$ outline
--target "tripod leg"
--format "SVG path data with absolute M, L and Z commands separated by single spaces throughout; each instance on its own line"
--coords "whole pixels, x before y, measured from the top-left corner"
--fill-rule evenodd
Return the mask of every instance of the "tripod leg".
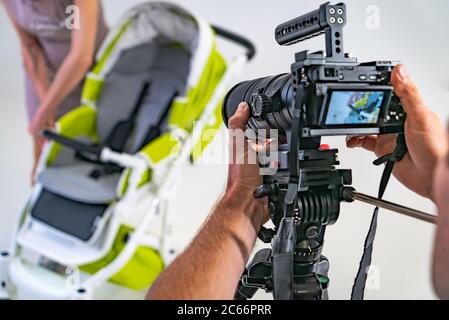
M 328 277 L 329 267 L 329 261 L 326 257 L 322 256 L 320 257 L 320 261 L 316 264 L 315 271 L 317 274 L 322 275 Z M 321 300 L 329 300 L 329 296 L 328 289 L 327 287 L 325 288 L 323 288 Z
M 235 294 L 235 299 L 240 301 L 249 300 L 253 298 L 253 297 L 256 293 L 258 289 L 259 288 L 255 288 L 247 287 L 242 283 L 242 280 L 241 280 Z M 245 269 L 245 275 L 247 271 Z

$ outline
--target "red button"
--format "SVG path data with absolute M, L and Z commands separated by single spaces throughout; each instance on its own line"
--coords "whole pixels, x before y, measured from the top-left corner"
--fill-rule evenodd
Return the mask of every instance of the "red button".
M 326 150 L 330 150 L 330 146 L 327 144 L 323 144 L 320 146 L 320 150 L 322 151 Z

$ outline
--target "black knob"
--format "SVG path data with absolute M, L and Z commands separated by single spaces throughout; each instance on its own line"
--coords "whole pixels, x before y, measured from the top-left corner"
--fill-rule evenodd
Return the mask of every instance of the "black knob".
M 257 199 L 261 199 L 267 197 L 272 193 L 272 189 L 271 185 L 267 184 L 264 184 L 257 188 L 254 193 L 254 197 Z
M 258 118 L 262 118 L 267 114 L 272 112 L 272 102 L 270 98 L 266 95 L 262 94 L 254 94 L 252 98 L 251 109 L 252 107 L 252 112 L 253 116 Z
M 275 231 L 271 229 L 266 228 L 262 226 L 258 234 L 258 237 L 262 242 L 267 244 L 271 242 L 272 239 L 275 235 Z

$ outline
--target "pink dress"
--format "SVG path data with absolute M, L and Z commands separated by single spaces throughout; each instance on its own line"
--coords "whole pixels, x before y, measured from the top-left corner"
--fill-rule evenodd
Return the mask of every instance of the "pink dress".
M 47 65 L 49 72 L 49 80 L 52 82 L 58 70 L 71 48 L 71 29 L 67 27 L 67 20 L 69 23 L 74 20 L 70 18 L 73 12 L 69 6 L 73 5 L 73 0 L 1 0 L 12 17 L 18 24 L 23 29 L 35 37 L 41 46 L 47 61 Z M 29 75 L 25 74 L 25 79 L 26 101 L 29 121 L 32 119 L 40 104 L 38 96 Z M 58 118 L 80 105 L 81 92 L 83 83 L 81 83 L 58 105 L 57 114 Z M 98 27 L 96 41 L 96 49 L 98 49 L 106 35 L 108 30 L 104 17 L 100 1 L 100 7 L 98 19 Z

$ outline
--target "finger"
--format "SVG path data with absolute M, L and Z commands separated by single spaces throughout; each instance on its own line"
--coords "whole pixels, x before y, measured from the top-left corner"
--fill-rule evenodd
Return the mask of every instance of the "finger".
M 45 139 L 41 137 L 36 137 L 36 141 L 37 147 L 41 150 L 43 148 L 45 141 Z
M 28 127 L 28 131 L 30 135 L 35 136 L 35 124 L 34 120 L 33 120 Z
M 34 126 L 30 128 L 30 134 L 35 137 L 39 137 L 38 131 L 36 130 Z
M 347 137 L 346 140 L 346 144 L 348 148 L 353 148 L 360 147 L 361 145 L 361 141 L 362 137 Z
M 250 114 L 250 112 L 248 104 L 244 102 L 240 103 L 236 112 L 229 120 L 228 123 L 228 128 L 234 130 L 240 129 L 241 130 L 245 130 L 246 124 L 249 118 Z
M 347 139 L 347 144 L 348 148 L 363 148 L 369 151 L 373 152 L 376 150 L 378 138 L 375 136 L 369 136 L 367 137 L 355 137 Z
M 367 136 L 369 137 L 364 137 L 361 142 L 361 147 L 369 151 L 374 152 L 376 151 L 378 142 L 378 137 L 376 136 Z
M 248 104 L 243 102 L 239 104 L 238 108 L 233 116 L 228 120 L 229 135 L 230 143 L 229 141 L 230 153 L 230 164 L 243 164 L 246 162 L 245 158 L 248 152 L 252 150 L 251 147 L 248 151 L 248 147 L 247 140 L 245 134 L 246 122 L 248 121 L 250 112 Z
M 422 115 L 422 111 L 427 109 L 422 97 L 419 92 L 419 91 L 409 75 L 408 74 L 404 65 L 398 65 L 393 71 L 391 79 L 391 82 L 394 88 L 395 94 L 399 97 L 401 101 L 405 111 L 410 115 Z

